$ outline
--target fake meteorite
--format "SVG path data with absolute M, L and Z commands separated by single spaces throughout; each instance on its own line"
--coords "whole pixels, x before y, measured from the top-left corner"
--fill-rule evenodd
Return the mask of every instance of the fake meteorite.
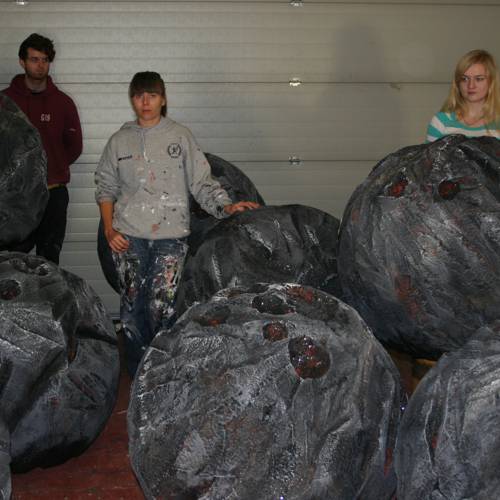
M 38 132 L 13 101 L 0 92 L 0 250 L 8 249 L 21 242 L 37 227 L 41 220 L 48 200 L 46 158 L 42 143 Z
M 411 398 L 401 423 L 395 459 L 398 482 L 398 497 L 406 500 L 439 499 L 455 500 L 464 499 L 486 500 L 497 498 L 500 490 L 500 478 L 498 472 L 500 465 L 500 414 L 499 410 L 500 392 L 500 321 L 480 328 L 462 348 L 444 355 L 422 380 Z
M 177 309 L 181 313 L 196 301 L 205 301 L 220 289 L 233 286 L 250 286 L 255 283 L 264 282 L 270 283 L 293 282 L 311 286 L 336 295 L 339 291 L 337 276 L 337 236 L 339 221 L 334 217 L 318 209 L 301 205 L 287 205 L 283 206 L 269 206 L 237 214 L 221 222 L 206 235 L 204 241 L 199 247 L 189 250 L 182 279 L 178 290 Z
M 475 138 L 453 135 L 430 144 L 407 147 L 383 159 L 353 194 L 343 215 L 339 243 L 339 276 L 344 294 L 343 298 L 358 311 L 382 342 L 420 357 L 437 358 L 440 354 L 463 345 L 476 329 L 500 317 L 500 141 L 487 137 Z
M 219 498 L 308 500 L 317 499 L 390 499 L 396 487 L 391 457 L 400 416 L 401 392 L 398 372 L 390 358 L 354 310 L 332 296 L 313 288 L 296 285 L 256 285 L 250 289 L 232 288 L 219 292 L 210 302 L 190 308 L 172 330 L 158 333 L 144 357 L 133 384 L 128 416 L 131 462 L 147 498 Z
M 25 471 L 37 466 L 45 467 L 59 463 L 82 452 L 97 436 L 105 424 L 112 410 L 117 395 L 119 368 L 118 349 L 113 325 L 97 296 L 82 279 L 61 269 L 42 258 L 20 253 L 0 252 L 0 467 L 1 491 L 8 491 L 10 478 L 8 464 L 16 471 Z

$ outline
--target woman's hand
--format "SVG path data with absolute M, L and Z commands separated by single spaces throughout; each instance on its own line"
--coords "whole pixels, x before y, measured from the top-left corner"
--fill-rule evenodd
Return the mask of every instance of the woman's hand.
M 121 253 L 127 250 L 129 246 L 129 241 L 119 232 L 111 228 L 104 231 L 104 233 L 110 247 L 114 252 Z
M 246 210 L 250 210 L 259 208 L 260 204 L 254 202 L 248 201 L 241 201 L 236 203 L 224 206 L 224 211 L 229 215 L 233 214 L 237 212 L 242 212 Z

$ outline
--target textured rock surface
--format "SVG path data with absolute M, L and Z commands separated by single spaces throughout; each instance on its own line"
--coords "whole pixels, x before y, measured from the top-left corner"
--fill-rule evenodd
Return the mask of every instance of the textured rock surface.
M 434 358 L 447 351 L 461 346 L 477 328 L 499 317 L 500 291 L 500 141 L 490 138 L 467 139 L 463 136 L 448 136 L 434 143 L 405 148 L 383 159 L 352 196 L 344 213 L 339 242 L 339 276 L 344 292 L 344 299 L 360 313 L 379 339 L 392 346 L 418 356 Z
M 0 250 L 24 240 L 38 225 L 44 212 L 48 197 L 46 174 L 46 160 L 39 134 L 11 99 L 0 92 Z
M 211 167 L 213 177 L 217 179 L 227 192 L 233 202 L 244 201 L 254 201 L 264 206 L 264 201 L 251 181 L 243 172 L 233 165 L 225 160 L 215 155 L 205 153 Z M 191 233 L 187 244 L 193 249 L 197 248 L 203 241 L 206 234 L 220 221 L 206 212 L 205 212 L 191 196 L 190 198 L 191 208 L 190 213 L 191 217 L 190 224 Z M 97 247 L 100 264 L 106 279 L 112 288 L 119 293 L 119 281 L 111 255 L 111 251 L 104 235 L 102 224 L 100 222 L 98 230 L 98 243 Z
M 211 168 L 212 175 L 221 185 L 227 192 L 233 203 L 240 201 L 252 201 L 264 206 L 265 203 L 255 186 L 243 172 L 231 163 L 215 155 L 209 153 L 205 153 Z M 220 220 L 210 215 L 204 211 L 192 197 L 190 198 L 191 207 L 191 232 L 188 243 L 191 249 L 197 248 L 203 241 L 206 235 Z
M 145 355 L 133 384 L 128 416 L 131 461 L 147 498 L 203 498 L 209 500 L 228 498 L 271 500 L 351 499 L 356 498 L 383 500 L 391 498 L 395 488 L 392 454 L 400 412 L 401 396 L 398 373 L 390 358 L 354 310 L 332 296 L 311 288 L 294 285 L 256 285 L 250 290 L 233 288 L 220 291 L 209 303 L 193 306 L 169 332 L 159 332 Z
M 298 205 L 289 205 L 276 207 L 269 206 L 235 215 L 221 222 L 206 236 L 204 241 L 198 248 L 190 249 L 178 293 L 178 309 L 181 313 L 196 301 L 205 301 L 219 290 L 231 286 L 248 286 L 260 282 L 274 283 L 285 282 L 294 282 L 315 287 L 336 295 L 338 291 L 337 278 L 337 234 L 339 222 L 335 217 L 314 208 Z
M 404 500 L 441 499 L 454 500 L 465 499 L 488 500 L 500 497 L 500 415 L 499 409 L 500 393 L 500 321 L 490 327 L 482 327 L 462 348 L 443 356 L 421 381 L 410 401 L 402 420 L 396 453 L 396 470 L 398 478 L 398 497 Z
M 21 253 L 1 252 L 0 257 L 0 468 L 0 478 L 5 477 L 5 449 L 11 458 L 13 470 L 24 471 L 33 467 L 53 465 L 82 452 L 98 435 L 112 410 L 117 392 L 119 369 L 119 358 L 113 324 L 106 314 L 100 301 L 84 281 L 41 258 Z

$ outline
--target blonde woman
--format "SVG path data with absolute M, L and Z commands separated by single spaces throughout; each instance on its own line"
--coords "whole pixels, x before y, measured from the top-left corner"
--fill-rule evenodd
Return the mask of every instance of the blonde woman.
M 488 136 L 500 139 L 500 81 L 498 71 L 493 57 L 486 50 L 473 50 L 462 57 L 457 64 L 449 95 L 440 112 L 433 117 L 427 129 L 427 142 L 432 142 L 446 135 L 455 134 L 462 134 L 469 137 Z

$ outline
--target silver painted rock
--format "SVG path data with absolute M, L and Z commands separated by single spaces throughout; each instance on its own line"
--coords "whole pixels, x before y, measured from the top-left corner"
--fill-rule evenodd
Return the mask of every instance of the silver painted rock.
M 210 165 L 212 175 L 221 185 L 225 189 L 233 203 L 241 201 L 250 201 L 255 202 L 263 206 L 265 203 L 263 199 L 253 183 L 241 170 L 231 163 L 215 155 L 208 153 L 204 153 Z M 191 213 L 190 228 L 191 232 L 189 236 L 188 245 L 192 248 L 196 248 L 202 244 L 207 233 L 222 220 L 210 215 L 202 209 L 192 196 L 190 199 L 190 215 Z
M 45 467 L 56 464 L 82 452 L 99 434 L 111 413 L 117 394 L 119 370 L 119 358 L 114 327 L 97 296 L 83 280 L 44 259 L 22 253 L 0 252 L 0 478 L 9 478 L 7 465 L 10 458 L 13 471 L 25 471 L 37 466 Z
M 463 345 L 476 329 L 499 317 L 500 305 L 500 141 L 486 137 L 470 139 L 455 134 L 437 142 L 404 148 L 382 160 L 353 194 L 345 210 L 339 238 L 339 276 L 344 293 L 343 298 L 358 311 L 382 342 L 419 357 L 437 358 L 440 354 Z
M 500 321 L 489 327 L 482 327 L 462 348 L 442 356 L 438 362 L 424 377 L 411 398 L 402 420 L 395 457 L 396 470 L 398 478 L 398 499 L 409 500 L 461 500 L 465 499 L 488 500 L 499 498 L 500 486 L 500 378 Z
M 337 268 L 337 235 L 339 222 L 335 217 L 315 208 L 299 205 L 269 206 L 237 214 L 222 221 L 206 235 L 199 247 L 190 248 L 178 292 L 177 307 L 180 314 L 195 302 L 204 302 L 220 289 L 233 286 L 250 286 L 255 283 L 264 282 L 271 283 L 294 282 L 318 288 L 334 295 L 338 295 Z
M 296 285 L 259 285 L 250 289 L 232 288 L 221 291 L 207 303 L 191 307 L 170 332 L 162 331 L 156 336 L 142 361 L 132 387 L 128 418 L 131 463 L 147 498 L 202 498 L 208 500 L 228 498 L 270 500 L 355 499 L 382 500 L 391 498 L 396 487 L 391 457 L 400 416 L 401 392 L 398 372 L 390 358 L 354 310 L 332 296 L 313 288 Z
M 46 164 L 46 158 L 38 131 L 28 120 L 11 99 L 0 92 L 0 251 L 24 240 L 39 224 L 43 215 L 48 199 Z

